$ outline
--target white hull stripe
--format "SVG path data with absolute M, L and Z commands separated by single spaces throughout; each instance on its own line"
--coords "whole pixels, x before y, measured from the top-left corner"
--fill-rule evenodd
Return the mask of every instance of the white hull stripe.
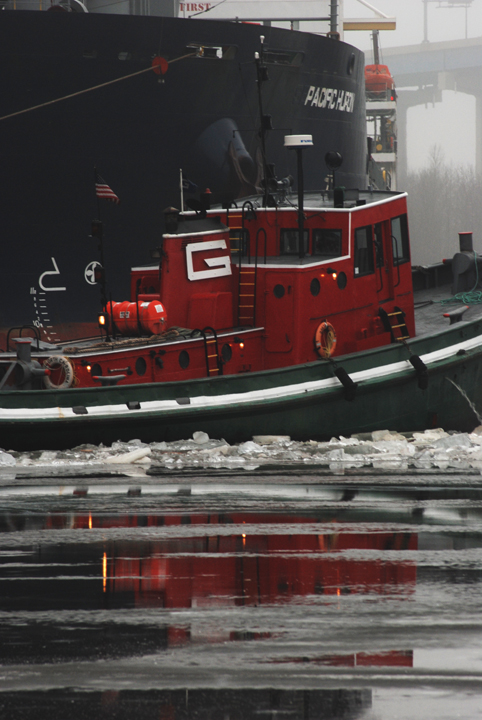
M 82 423 L 90 419 L 134 417 L 138 415 L 149 415 L 161 413 L 165 415 L 172 415 L 185 410 L 202 410 L 248 405 L 260 402 L 276 402 L 280 400 L 293 400 L 304 395 L 342 386 L 337 377 L 330 378 L 239 393 L 211 396 L 191 396 L 189 405 L 179 404 L 176 400 L 142 401 L 140 410 L 128 410 L 125 403 L 112 405 L 88 406 L 88 415 L 79 415 L 74 413 L 71 407 L 0 409 L 0 421 L 45 420 L 69 419 Z M 354 382 L 366 382 L 398 375 L 415 374 L 409 359 L 349 374 Z M 482 352 L 482 335 L 421 356 L 422 361 L 428 366 L 455 357 L 461 349 L 467 351 L 478 348 Z M 461 356 L 460 361 L 471 359 Z

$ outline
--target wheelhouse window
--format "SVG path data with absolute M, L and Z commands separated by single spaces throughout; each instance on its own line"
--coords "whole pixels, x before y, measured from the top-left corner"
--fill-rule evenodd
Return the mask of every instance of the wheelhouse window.
M 342 233 L 341 229 L 312 229 L 312 254 L 317 257 L 328 259 L 339 257 L 342 255 Z
M 299 233 L 298 229 L 281 229 L 280 234 L 280 255 L 299 255 Z M 309 233 L 308 230 L 304 230 L 303 233 L 304 248 L 303 250 L 304 254 L 308 254 Z
M 393 254 L 393 259 L 394 265 L 399 265 L 410 261 L 407 215 L 405 214 L 391 219 L 391 225 L 392 244 Z
M 372 226 L 367 226 L 355 229 L 354 265 L 354 275 L 357 277 L 374 273 L 374 262 L 373 243 Z

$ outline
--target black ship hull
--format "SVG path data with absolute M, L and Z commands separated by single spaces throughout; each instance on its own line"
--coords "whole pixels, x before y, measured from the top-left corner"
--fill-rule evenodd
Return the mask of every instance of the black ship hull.
M 101 308 L 99 286 L 92 284 L 89 266 L 100 259 L 96 241 L 89 237 L 91 220 L 100 214 L 105 226 L 104 249 L 108 295 L 115 300 L 129 299 L 129 267 L 150 262 L 150 249 L 159 246 L 165 206 L 180 206 L 179 170 L 202 191 L 229 191 L 235 198 L 250 193 L 260 178 L 260 118 L 254 54 L 260 50 L 263 34 L 269 80 L 262 84 L 263 115 L 271 115 L 273 129 L 266 133 L 267 160 L 275 164 L 277 177 L 296 176 L 296 154 L 282 147 L 285 133 L 312 134 L 314 147 L 304 152 L 305 189 L 323 188 L 328 172 L 323 158 L 328 151 L 340 151 L 344 160 L 335 177 L 338 185 L 365 187 L 366 148 L 365 135 L 364 64 L 362 52 L 330 38 L 250 24 L 118 15 L 7 11 L 0 13 L 0 143 L 2 242 L 0 246 L 0 326 L 2 330 L 26 324 L 36 325 L 47 342 L 78 335 L 91 329 Z M 94 166 L 121 199 L 118 205 L 95 199 Z M 170 63 L 165 76 L 152 71 L 152 60 L 160 55 Z

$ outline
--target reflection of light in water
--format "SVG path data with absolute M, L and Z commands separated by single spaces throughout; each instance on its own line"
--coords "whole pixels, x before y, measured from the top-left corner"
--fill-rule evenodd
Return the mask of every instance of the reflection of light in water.
M 103 591 L 106 592 L 107 576 L 107 556 L 105 552 L 103 554 Z

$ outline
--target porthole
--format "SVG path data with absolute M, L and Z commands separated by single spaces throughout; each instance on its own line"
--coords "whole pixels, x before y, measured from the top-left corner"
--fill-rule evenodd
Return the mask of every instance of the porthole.
M 310 290 L 311 294 L 315 297 L 320 293 L 321 286 L 319 281 L 318 278 L 313 278 L 310 284 Z
M 186 350 L 182 350 L 179 354 L 179 364 L 180 366 L 183 370 L 188 368 L 190 362 L 190 358 L 189 354 Z
M 285 295 L 285 289 L 283 285 L 279 284 L 277 284 L 274 288 L 273 292 L 276 298 L 280 299 L 281 298 Z
M 344 272 L 340 272 L 337 276 L 337 284 L 340 289 L 345 289 L 347 284 L 347 277 L 345 273 Z
M 232 349 L 230 345 L 226 343 L 227 344 L 224 344 L 221 351 L 221 355 L 224 363 L 226 363 L 230 361 L 232 357 Z
M 348 75 L 352 75 L 354 71 L 355 67 L 355 55 L 356 54 L 352 53 L 351 54 L 348 61 L 347 69 L 347 73 Z
M 102 374 L 102 369 L 100 365 L 101 364 L 94 364 L 91 369 L 91 375 L 94 376 L 101 376 Z
M 135 368 L 137 375 L 142 376 L 146 373 L 147 365 L 145 359 L 142 357 L 138 357 L 135 364 Z

